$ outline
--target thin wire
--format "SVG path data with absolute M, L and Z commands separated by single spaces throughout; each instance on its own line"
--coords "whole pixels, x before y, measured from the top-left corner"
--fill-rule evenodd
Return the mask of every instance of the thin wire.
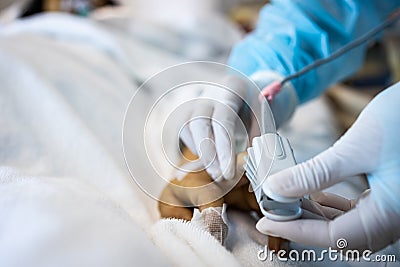
M 319 59 L 313 62 L 312 64 L 308 65 L 299 71 L 293 74 L 288 76 L 281 81 L 281 85 L 289 81 L 297 78 L 301 76 L 315 68 L 327 63 L 339 57 L 350 50 L 364 43 L 380 32 L 394 23 L 400 19 L 400 9 L 395 10 L 387 19 L 377 26 L 360 37 L 344 46 L 340 48 L 329 56 L 325 58 Z

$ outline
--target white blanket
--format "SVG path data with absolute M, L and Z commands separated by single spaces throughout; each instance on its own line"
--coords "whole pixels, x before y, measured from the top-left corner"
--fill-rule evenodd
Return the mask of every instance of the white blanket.
M 232 266 L 256 266 L 297 264 L 277 261 L 262 262 L 257 259 L 257 253 L 265 243 L 265 237 L 255 230 L 255 218 L 236 211 L 229 212 L 230 230 L 226 248 L 219 245 L 207 234 L 177 220 L 159 220 L 156 203 L 135 185 L 124 164 L 121 135 L 123 115 L 129 101 L 140 82 L 164 68 L 187 60 L 202 58 L 223 60 L 232 44 L 237 40 L 238 34 L 220 41 L 220 34 L 204 32 L 192 45 L 180 42 L 194 36 L 194 32 L 181 32 L 141 23 L 134 20 L 116 20 L 97 22 L 55 13 L 0 28 L 0 266 L 159 266 L 164 265 L 187 266 L 219 266 L 225 264 Z M 287 131 L 299 158 L 306 159 L 330 145 L 337 136 L 327 123 L 332 122 L 323 101 L 319 100 L 303 109 L 301 125 L 292 124 Z M 221 23 L 220 27 L 208 28 L 210 32 L 214 29 L 220 31 L 229 24 Z M 191 49 L 200 40 L 204 46 Z M 357 186 L 348 193 L 357 196 Z M 312 128 L 315 135 L 310 137 L 308 130 Z M 225 33 L 236 31 L 230 27 Z
M 143 193 L 134 183 L 125 165 L 122 150 L 122 125 L 124 113 L 130 99 L 141 81 L 164 68 L 188 60 L 193 54 L 161 47 L 154 39 L 156 26 L 143 25 L 139 22 L 125 21 L 96 22 L 63 14 L 51 14 L 13 23 L 0 29 L 0 165 L 0 219 L 0 266 L 130 266 L 137 264 L 142 266 L 167 265 L 172 264 L 150 240 L 150 228 L 159 219 L 156 202 Z M 158 30 L 167 44 L 188 37 L 181 33 Z M 221 51 L 220 46 L 206 53 L 216 57 Z

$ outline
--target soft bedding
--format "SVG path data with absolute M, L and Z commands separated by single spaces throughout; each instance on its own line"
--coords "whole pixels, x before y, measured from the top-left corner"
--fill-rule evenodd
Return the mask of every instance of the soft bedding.
M 142 81 L 166 67 L 190 60 L 203 59 L 224 61 L 231 45 L 240 38 L 240 34 L 234 27 L 220 19 L 212 22 L 221 24 L 195 36 L 195 31 L 167 28 L 133 19 L 115 18 L 104 20 L 84 19 L 62 14 L 46 14 L 0 27 L 0 266 L 189 266 L 271 266 L 304 265 L 304 263 L 269 261 L 262 262 L 257 257 L 258 251 L 264 247 L 266 237 L 256 231 L 254 218 L 238 211 L 228 211 L 229 231 L 226 248 L 221 246 L 206 233 L 196 229 L 186 222 L 175 220 L 159 220 L 155 201 L 140 190 L 131 177 L 125 165 L 122 150 L 122 124 L 125 110 L 131 97 Z M 300 109 L 291 124 L 282 129 L 282 133 L 291 140 L 298 160 L 303 161 L 329 146 L 337 137 L 334 120 L 323 98 L 319 99 Z M 350 197 L 356 197 L 366 185 L 355 181 L 336 190 Z M 219 41 L 221 31 L 227 33 L 223 42 Z M 132 143 L 136 141 L 133 128 Z M 298 250 L 304 248 L 293 243 Z

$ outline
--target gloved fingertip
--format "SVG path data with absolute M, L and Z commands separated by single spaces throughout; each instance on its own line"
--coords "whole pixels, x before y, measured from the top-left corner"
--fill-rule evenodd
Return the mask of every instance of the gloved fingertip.
M 258 221 L 256 225 L 256 229 L 260 232 L 266 234 L 270 234 L 269 229 L 267 226 L 268 226 L 268 222 L 269 220 L 265 217 L 264 217 Z
M 275 184 L 273 180 L 269 179 L 266 183 L 265 181 L 262 186 L 264 193 L 271 197 L 273 194 L 273 196 L 277 195 L 281 195 L 282 192 L 281 191 L 279 185 Z
M 207 172 L 211 177 L 214 180 L 216 180 L 222 177 L 222 174 L 220 170 L 218 169 L 220 168 L 216 168 L 213 166 L 209 166 L 211 167 L 207 168 Z
M 283 170 L 268 177 L 267 182 L 263 183 L 263 188 L 264 192 L 268 192 L 275 196 L 279 197 L 280 196 L 284 198 L 290 198 L 299 197 L 303 196 L 305 191 L 293 176 L 293 168 L 296 168 L 296 166 Z
M 267 183 L 264 183 L 263 188 L 264 186 L 264 190 L 271 191 L 278 194 L 282 193 L 283 190 L 281 190 L 281 184 L 278 182 L 281 180 L 280 177 L 280 173 L 276 173 L 278 174 L 274 174 L 269 177 L 268 178 Z
M 224 174 L 223 176 L 225 180 L 231 180 L 235 177 L 232 175 L 231 175 Z
M 224 171 L 223 176 L 226 180 L 231 180 L 235 178 L 235 166 L 231 166 L 227 169 L 229 170 Z
M 211 162 L 204 158 L 201 158 L 202 163 L 203 161 L 203 166 L 205 166 L 207 172 L 211 177 L 214 181 L 215 180 L 222 176 L 222 174 L 220 170 L 220 166 L 219 162 L 215 160 L 211 161 Z
M 210 169 L 207 169 L 207 173 L 210 175 L 213 180 L 215 180 L 220 176 L 218 174 L 214 172 L 209 170 Z
M 235 160 L 232 155 L 232 157 L 223 154 L 222 153 L 218 159 L 219 159 L 220 170 L 224 179 L 229 180 L 233 179 L 235 176 L 236 168 L 235 164 Z

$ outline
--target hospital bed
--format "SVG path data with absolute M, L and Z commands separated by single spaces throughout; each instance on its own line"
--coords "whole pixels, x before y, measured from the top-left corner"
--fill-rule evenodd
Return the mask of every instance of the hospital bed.
M 273 266 L 304 265 L 304 262 L 280 262 L 275 258 L 264 263 L 257 258 L 257 252 L 265 247 L 266 237 L 255 230 L 256 219 L 247 214 L 232 210 L 228 212 L 230 230 L 225 248 L 205 233 L 182 221 L 159 219 L 156 201 L 145 194 L 134 182 L 125 165 L 122 149 L 122 125 L 125 111 L 130 99 L 142 82 L 152 75 L 169 66 L 188 61 L 203 59 L 224 62 L 231 46 L 241 38 L 241 33 L 231 24 L 215 14 L 193 21 L 193 25 L 198 31 L 188 28 L 166 26 L 130 17 L 116 15 L 85 19 L 66 14 L 50 13 L 16 22 L 0 28 L 0 266 Z M 299 163 L 309 158 L 330 146 L 338 136 L 335 120 L 324 97 L 300 107 L 291 123 L 281 128 L 284 135 L 290 139 Z M 330 190 L 349 197 L 356 197 L 366 186 L 354 178 L 354 181 Z M 299 244 L 291 244 L 296 249 L 305 249 Z M 150 90 L 148 94 L 157 93 L 156 89 Z M 133 147 L 136 139 L 132 130 Z M 330 264 L 342 266 L 343 262 Z M 221 41 L 221 31 L 225 35 Z

